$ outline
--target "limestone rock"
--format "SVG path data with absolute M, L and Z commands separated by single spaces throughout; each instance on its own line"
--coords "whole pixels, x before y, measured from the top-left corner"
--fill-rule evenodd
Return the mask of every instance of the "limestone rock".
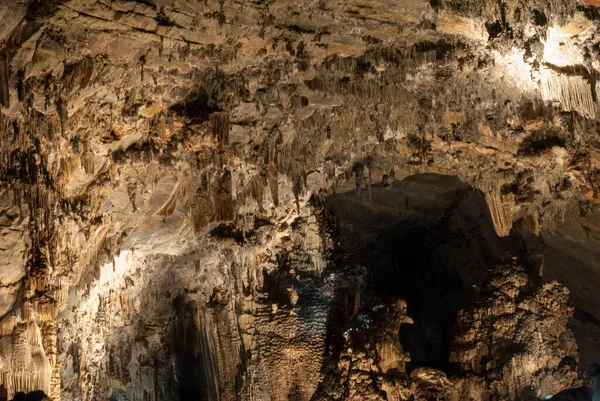
M 572 312 L 566 289 L 555 282 L 538 285 L 525 274 L 535 255 L 556 251 L 556 258 L 544 257 L 544 269 L 569 282 L 576 307 L 598 319 L 600 300 L 593 292 L 597 265 L 600 152 L 597 135 L 598 18 L 595 1 L 550 0 L 543 2 L 480 0 L 335 1 L 139 0 L 0 0 L 0 387 L 0 399 L 43 394 L 54 400 L 358 400 L 481 399 L 516 396 L 522 385 L 534 385 L 547 395 L 579 385 L 576 340 L 566 323 Z M 450 375 L 447 347 L 451 340 L 460 372 Z M 328 207 L 334 197 L 352 200 L 333 212 Z M 519 255 L 518 262 L 497 265 L 504 253 Z M 438 366 L 417 366 L 435 353 Z

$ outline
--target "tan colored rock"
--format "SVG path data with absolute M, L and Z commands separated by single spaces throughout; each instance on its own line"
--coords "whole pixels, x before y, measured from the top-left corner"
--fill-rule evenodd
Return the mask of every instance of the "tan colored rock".
M 500 236 L 509 236 L 513 223 L 514 194 L 504 195 L 500 193 L 500 189 L 497 187 L 485 193 L 485 198 L 489 208 L 490 214 L 492 218 L 496 232 Z
M 491 278 L 479 295 L 480 301 L 471 309 L 460 312 L 450 360 L 460 364 L 462 369 L 479 376 L 492 378 L 491 387 L 496 394 L 510 397 L 518 395 L 526 383 L 541 391 L 543 395 L 554 394 L 565 388 L 577 387 L 580 382 L 574 367 L 562 362 L 570 358 L 576 358 L 577 351 L 574 338 L 567 335 L 566 325 L 573 311 L 568 305 L 568 290 L 555 282 L 546 284 L 537 288 L 527 288 L 528 278 L 522 268 L 513 262 L 512 267 L 500 266 L 494 269 Z M 494 332 L 492 343 L 484 340 L 490 332 Z
M 497 235 L 509 236 L 513 222 L 524 217 L 533 232 L 539 234 L 563 213 L 566 203 L 598 198 L 587 150 L 594 158 L 596 98 L 587 73 L 593 76 L 595 40 L 595 25 L 575 12 L 573 4 L 557 0 L 535 4 L 539 19 L 552 21 L 535 25 L 533 4 L 517 8 L 513 1 L 500 11 L 496 1 L 456 2 L 344 0 L 340 2 L 301 0 L 295 2 L 70 0 L 58 2 L 0 0 L 0 368 L 0 381 L 10 392 L 42 389 L 54 400 L 138 399 L 176 399 L 180 391 L 200 392 L 212 400 L 399 400 L 465 395 L 477 400 L 505 390 L 511 374 L 529 377 L 546 360 L 551 373 L 539 379 L 543 388 L 556 389 L 578 382 L 577 374 L 528 348 L 514 359 L 516 367 L 503 364 L 492 386 L 479 377 L 484 356 L 496 354 L 487 344 L 497 335 L 524 344 L 519 335 L 545 350 L 552 344 L 564 355 L 574 355 L 573 341 L 562 319 L 568 310 L 565 292 L 557 285 L 546 286 L 520 304 L 514 300 L 523 290 L 523 278 L 493 281 L 502 302 L 487 298 L 477 317 L 487 331 L 467 331 L 469 343 L 459 357 L 469 373 L 447 383 L 442 372 L 424 369 L 409 378 L 404 365 L 411 359 L 398 340 L 401 325 L 410 323 L 405 302 L 394 299 L 370 303 L 369 272 L 340 258 L 342 243 L 325 216 L 321 198 L 354 173 L 357 195 L 369 198 L 382 180 L 392 188 L 395 171 L 449 173 L 484 192 Z M 551 70 L 536 67 L 544 63 L 540 40 L 549 28 L 556 29 L 557 55 L 566 62 Z M 532 135 L 551 126 L 561 133 L 552 153 Z M 434 206 L 438 200 L 428 193 L 416 202 Z M 542 341 L 533 335 L 533 323 L 545 327 Z M 478 239 L 469 246 L 485 249 L 487 243 Z M 512 315 L 525 326 L 516 330 Z M 576 16 L 566 24 L 558 23 L 568 15 Z M 532 141 L 531 152 L 519 148 Z

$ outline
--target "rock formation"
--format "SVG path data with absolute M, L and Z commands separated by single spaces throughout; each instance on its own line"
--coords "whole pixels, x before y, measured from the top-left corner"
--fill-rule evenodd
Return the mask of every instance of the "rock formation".
M 600 251 L 600 143 L 598 139 L 599 1 L 385 0 L 0 0 L 0 386 L 0 399 L 117 400 L 445 400 L 514 399 L 529 385 L 542 397 L 584 385 L 589 364 L 600 361 L 600 301 L 597 262 Z
M 555 394 L 566 388 L 574 388 L 580 386 L 577 368 L 577 345 L 572 333 L 567 328 L 567 322 L 573 311 L 568 304 L 569 291 L 554 281 L 537 288 L 529 290 L 527 274 L 513 263 L 493 269 L 479 299 L 471 309 L 459 313 L 450 361 L 457 362 L 468 375 L 460 385 L 471 391 L 483 382 L 487 382 L 478 399 L 487 399 L 493 394 L 505 399 L 515 399 L 526 386 L 533 386 L 545 396 Z

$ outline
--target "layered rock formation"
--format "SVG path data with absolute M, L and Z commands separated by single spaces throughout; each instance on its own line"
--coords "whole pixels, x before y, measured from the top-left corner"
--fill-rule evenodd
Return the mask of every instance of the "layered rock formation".
M 538 283 L 544 254 L 562 255 L 567 263 L 548 265 L 551 275 L 571 286 L 578 311 L 591 315 L 586 331 L 594 333 L 600 300 L 581 284 L 587 275 L 595 283 L 600 191 L 600 146 L 597 133 L 598 11 L 594 1 L 551 0 L 546 2 L 425 0 L 392 1 L 85 0 L 0 0 L 0 285 L 0 380 L 10 400 L 17 392 L 44 391 L 52 400 L 147 400 L 472 399 L 517 396 L 521 386 L 534 386 L 546 396 L 584 383 L 576 367 L 577 346 L 566 323 L 572 311 L 562 285 Z M 448 264 L 433 259 L 419 265 L 417 255 L 383 264 L 357 256 L 360 245 L 391 237 L 379 233 L 381 216 L 402 228 L 415 222 L 415 243 L 426 237 Z M 432 172 L 457 177 L 451 195 L 429 196 L 447 185 L 433 180 L 429 188 L 394 200 L 413 220 L 395 219 L 380 210 L 397 188 L 409 191 L 401 177 Z M 350 196 L 365 205 L 360 214 L 374 220 L 351 221 L 337 207 L 328 210 L 326 196 Z M 460 297 L 444 292 L 449 301 L 439 321 L 432 317 L 436 303 L 419 297 L 442 289 L 447 277 Z M 578 279 L 560 278 L 574 259 Z M 431 356 L 419 337 L 438 345 Z M 366 236 L 355 236 L 349 226 L 365 227 Z M 401 345 L 402 332 L 414 333 Z M 507 264 L 505 252 L 519 259 Z M 594 349 L 588 334 L 584 349 Z M 440 237 L 422 234 L 433 228 Z

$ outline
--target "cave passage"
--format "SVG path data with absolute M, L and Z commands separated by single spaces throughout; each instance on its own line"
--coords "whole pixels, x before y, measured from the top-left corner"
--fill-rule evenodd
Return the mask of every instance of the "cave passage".
M 207 343 L 203 330 L 197 326 L 197 322 L 194 318 L 197 312 L 193 306 L 184 304 L 180 298 L 176 298 L 174 302 L 177 313 L 176 325 L 173 334 L 173 353 L 175 357 L 175 380 L 177 384 L 179 401 L 214 401 L 216 397 L 216 389 L 210 385 L 215 381 Z
M 451 176 L 428 173 L 404 177 L 386 188 L 382 183 L 373 184 L 370 193 L 346 185 L 327 199 L 327 206 L 336 217 L 343 246 L 354 263 L 367 267 L 368 281 L 362 297 L 365 305 L 402 298 L 408 303 L 408 314 L 415 322 L 411 325 L 404 325 L 400 331 L 403 348 L 411 354 L 411 362 L 406 365 L 408 371 L 425 366 L 435 367 L 451 374 L 455 370 L 448 359 L 451 334 L 458 310 L 465 304 L 474 287 L 481 283 L 487 266 L 491 266 L 516 246 L 512 238 L 501 238 L 496 235 L 483 194 Z

